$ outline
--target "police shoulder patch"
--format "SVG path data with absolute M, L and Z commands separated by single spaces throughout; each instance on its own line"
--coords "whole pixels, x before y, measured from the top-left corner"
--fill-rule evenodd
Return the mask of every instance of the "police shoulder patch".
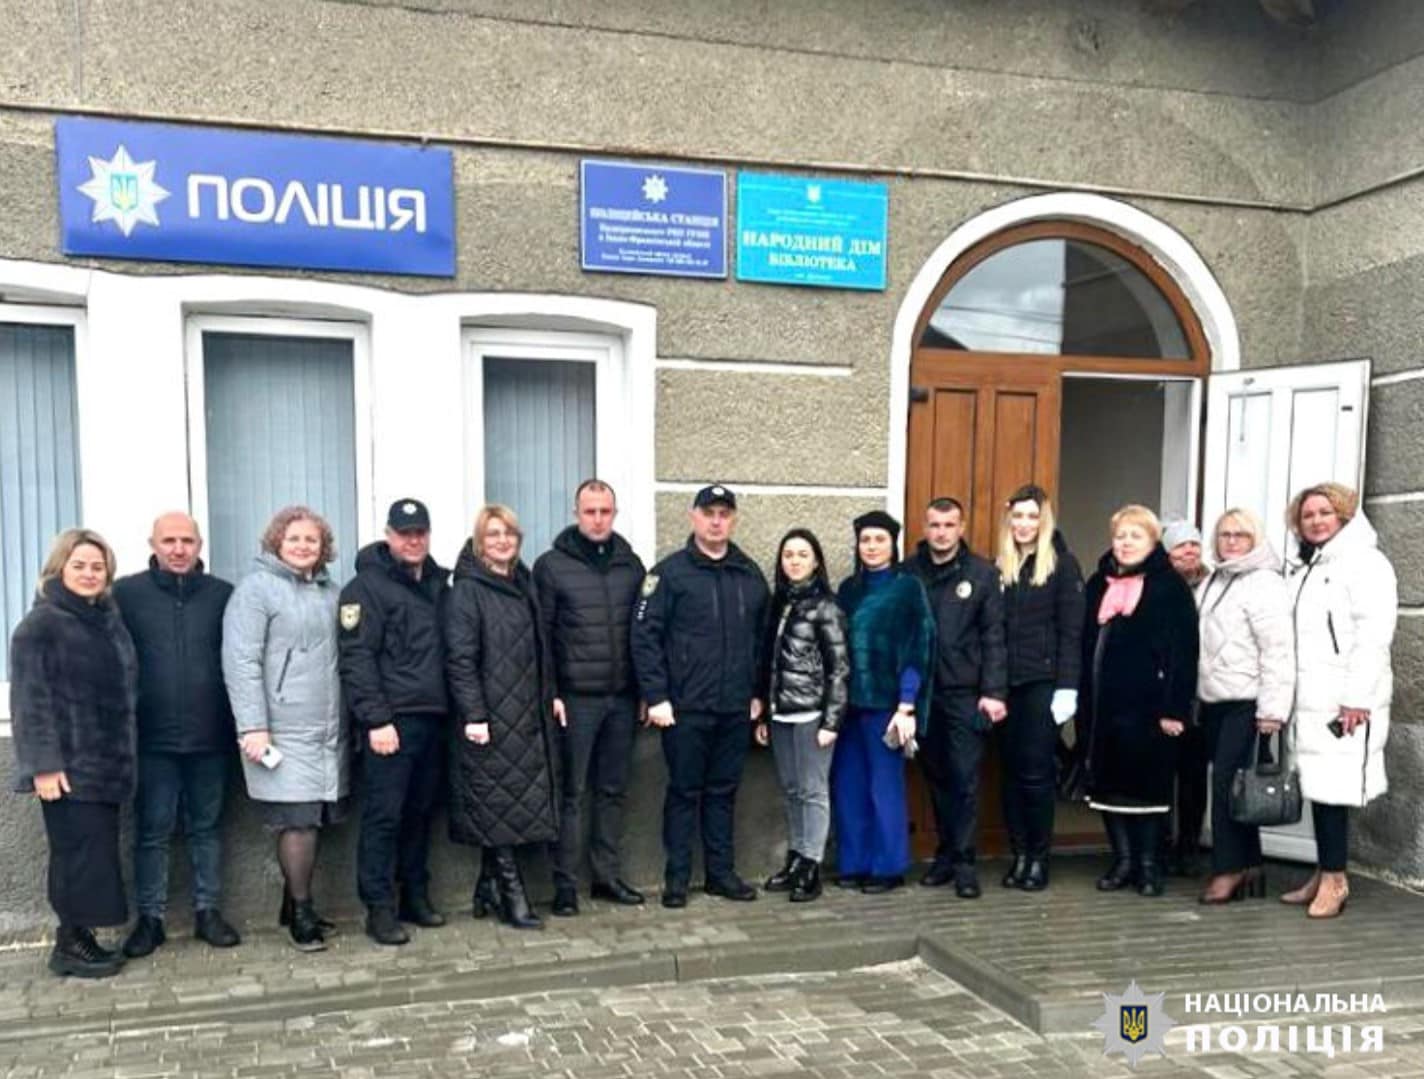
M 353 631 L 359 626 L 361 618 L 361 605 L 357 603 L 342 604 L 339 611 L 339 616 L 341 628 L 346 631 Z
M 659 575 L 654 573 L 647 573 L 642 584 L 641 593 L 644 598 L 651 596 L 657 589 L 660 579 Z

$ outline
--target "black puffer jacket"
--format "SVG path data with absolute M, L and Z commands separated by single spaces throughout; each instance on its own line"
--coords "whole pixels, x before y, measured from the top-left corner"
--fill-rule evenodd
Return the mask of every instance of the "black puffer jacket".
M 445 614 L 448 680 L 454 707 L 451 776 L 450 835 L 456 842 L 489 847 L 553 841 L 558 835 L 556 725 L 553 717 L 549 651 L 543 635 L 530 572 L 521 562 L 509 578 L 498 576 L 477 558 L 468 542 L 459 557 Z M 471 722 L 488 722 L 491 741 L 480 746 L 464 738 L 463 727 Z
M 419 581 L 392 554 L 383 540 L 361 549 L 355 562 L 357 575 L 343 588 L 339 602 L 339 669 L 344 704 L 358 726 L 370 730 L 390 724 L 398 715 L 442 715 L 448 711 L 442 617 L 449 573 L 427 555 Z
M 770 621 L 765 666 L 770 681 L 766 695 L 772 717 L 794 713 L 821 712 L 820 727 L 830 731 L 839 731 L 848 705 L 850 669 L 846 617 L 827 587 L 815 579 L 811 583 L 791 588 L 779 613 Z
M 156 557 L 151 557 L 147 571 L 120 578 L 112 591 L 138 655 L 138 693 L 137 714 L 139 746 L 146 752 L 182 754 L 235 751 L 236 733 L 221 666 L 223 614 L 234 587 L 225 580 L 207 575 L 200 561 L 190 574 L 177 575 L 160 568 Z
M 569 526 L 555 538 L 551 548 L 535 562 L 533 573 L 546 635 L 553 651 L 556 694 L 621 695 L 636 693 L 629 643 L 629 632 L 633 610 L 645 572 L 643 564 L 626 540 L 615 533 L 605 545 L 595 545 L 580 534 L 576 526 Z
M 1031 585 L 1035 557 L 1031 555 L 1022 566 L 1018 581 L 1004 590 L 1008 660 L 1008 685 L 1017 686 L 1037 681 L 1053 681 L 1057 688 L 1077 690 L 1080 676 L 1080 650 L 1084 605 L 1084 587 L 1080 565 L 1056 530 L 1052 539 L 1057 559 L 1054 572 L 1042 586 Z
M 685 547 L 659 562 L 648 576 L 636 608 L 631 638 L 634 661 L 642 696 L 651 706 L 669 700 L 675 709 L 724 713 L 744 713 L 764 680 L 759 667 L 768 589 L 759 567 L 733 543 L 721 560 L 707 557 L 690 537 Z
M 936 651 L 934 685 L 936 691 L 970 690 L 981 696 L 1003 701 L 1007 695 L 1008 679 L 1003 592 L 996 567 L 961 543 L 954 558 L 938 565 L 934 562 L 926 542 L 922 540 L 905 567 L 923 581 L 936 622 Z
M 92 604 L 66 589 L 58 580 L 49 580 L 41 596 L 16 629 L 10 644 L 10 709 L 15 760 L 15 791 L 32 793 L 35 775 L 65 771 L 73 800 L 120 805 L 132 797 L 135 785 L 137 656 L 116 605 L 106 598 Z

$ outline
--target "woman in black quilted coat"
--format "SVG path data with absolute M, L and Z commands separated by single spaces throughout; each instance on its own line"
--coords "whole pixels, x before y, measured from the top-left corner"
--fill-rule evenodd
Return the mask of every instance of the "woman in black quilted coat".
M 787 533 L 779 544 L 775 588 L 770 610 L 762 666 L 770 680 L 765 694 L 770 719 L 757 725 L 757 742 L 771 745 L 786 805 L 789 846 L 784 866 L 765 883 L 769 892 L 789 892 L 792 903 L 815 900 L 822 892 L 820 869 L 830 825 L 829 774 L 836 738 L 847 707 L 850 671 L 846 619 L 830 589 L 821 546 L 811 531 L 798 528 Z
M 476 918 L 496 907 L 503 921 L 518 929 L 542 929 L 544 924 L 531 910 L 515 856 L 516 846 L 553 843 L 558 837 L 557 733 L 553 716 L 550 654 L 541 629 L 531 572 L 518 558 L 522 535 L 514 512 L 494 503 L 480 509 L 472 536 L 461 552 L 454 571 L 454 584 L 445 615 L 448 678 L 454 705 L 456 732 L 451 764 L 450 830 L 453 841 L 484 848 L 481 871 L 473 902 Z

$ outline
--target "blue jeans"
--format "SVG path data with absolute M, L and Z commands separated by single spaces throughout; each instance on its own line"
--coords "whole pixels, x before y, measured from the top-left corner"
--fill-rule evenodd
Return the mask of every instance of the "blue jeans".
M 773 721 L 769 724 L 771 742 L 777 773 L 785 801 L 789 849 L 819 863 L 823 860 L 830 824 L 829 778 L 833 749 L 820 747 L 817 740 L 821 725 L 816 721 L 795 724 Z
M 180 811 L 192 872 L 194 910 L 217 909 L 221 890 L 221 845 L 219 825 L 232 756 L 229 752 L 188 754 L 140 753 L 138 760 L 138 784 L 135 811 L 135 853 L 134 866 L 136 901 L 139 915 L 162 918 L 166 912 L 170 840 L 178 823 Z

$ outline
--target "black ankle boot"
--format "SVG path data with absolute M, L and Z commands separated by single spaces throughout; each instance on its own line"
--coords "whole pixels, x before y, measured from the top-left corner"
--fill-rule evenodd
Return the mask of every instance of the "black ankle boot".
M 102 947 L 87 928 L 61 926 L 57 931 L 55 944 L 48 962 L 49 969 L 56 975 L 95 979 L 108 977 L 118 973 L 123 965 L 123 956 L 117 952 Z
M 496 882 L 495 860 L 496 856 L 493 848 L 485 847 L 482 851 L 480 870 L 474 890 L 472 914 L 474 918 L 481 919 L 492 913 L 498 915 L 499 900 Z
M 292 943 L 298 950 L 306 952 L 322 951 L 327 947 L 320 919 L 311 901 L 293 901 L 289 927 L 289 932 Z
M 803 860 L 801 855 L 793 850 L 789 850 L 782 868 L 765 881 L 764 890 L 771 892 L 786 892 L 792 890 L 797 873 Z
M 1019 886 L 1022 890 L 1035 892 L 1044 890 L 1049 886 L 1048 855 L 1035 855 L 1029 857 Z
M 1135 829 L 1134 846 L 1138 861 L 1137 888 L 1138 894 L 1145 897 L 1160 897 L 1165 892 L 1160 851 L 1162 816 L 1158 814 L 1141 814 L 1133 822 Z
M 1028 859 L 1027 855 L 1015 849 L 1012 858 L 1011 865 L 1001 880 L 1002 886 L 1006 888 L 1021 888 L 1028 866 Z
M 289 891 L 284 887 L 282 901 L 279 910 L 279 927 L 288 928 L 292 923 L 296 904 Z M 316 912 L 313 904 L 313 911 L 317 925 L 324 935 L 334 935 L 337 931 L 336 925 Z
M 1118 813 L 1103 812 L 1104 824 L 1112 851 L 1113 860 L 1107 872 L 1096 881 L 1097 890 L 1106 892 L 1119 890 L 1131 882 L 1133 875 L 1130 838 L 1128 834 L 1128 825 L 1123 815 Z
M 495 851 L 495 867 L 500 916 L 502 921 L 513 928 L 535 930 L 544 929 L 544 923 L 533 912 L 530 906 L 519 869 L 511 847 L 497 847 Z
M 813 901 L 821 895 L 823 889 L 819 862 L 808 858 L 800 857 L 791 885 L 790 902 L 801 903 Z

